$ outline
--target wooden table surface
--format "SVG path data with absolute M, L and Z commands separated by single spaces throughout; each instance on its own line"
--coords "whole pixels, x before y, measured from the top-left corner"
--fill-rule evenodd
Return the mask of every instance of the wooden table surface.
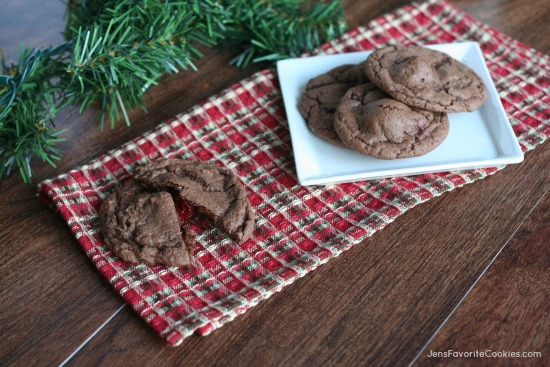
M 192 336 L 177 348 L 168 347 L 121 299 L 101 277 L 69 231 L 62 218 L 42 204 L 35 195 L 36 186 L 24 185 L 16 174 L 0 182 L 0 333 L 0 366 L 87 365 L 283 366 L 356 365 L 550 365 L 550 254 L 548 247 L 550 236 L 550 144 L 546 143 L 527 154 L 523 163 L 510 166 L 492 176 L 436 198 L 405 213 L 391 225 L 248 312 L 207 337 Z M 233 54 L 210 49 L 198 63 L 200 71 L 167 77 L 159 88 L 154 89 L 148 113 L 134 112 L 131 129 L 119 124 L 116 130 L 101 132 L 93 109 L 81 114 L 65 109 L 54 122 L 59 128 L 71 127 L 62 146 L 66 153 L 56 169 L 44 164 L 37 164 L 35 182 L 62 173 L 150 129 L 266 65 L 258 65 L 243 71 L 227 65 Z M 64 3 L 58 0 L 3 0 L 0 12 L 0 43 L 8 60 L 16 57 L 20 40 L 29 46 L 45 46 L 62 42 Z M 486 23 L 546 54 L 550 53 L 550 0 L 457 0 L 451 2 Z M 355 27 L 409 2 L 396 0 L 356 1 L 344 1 L 349 24 Z M 542 352 L 542 358 L 427 358 L 432 350 Z

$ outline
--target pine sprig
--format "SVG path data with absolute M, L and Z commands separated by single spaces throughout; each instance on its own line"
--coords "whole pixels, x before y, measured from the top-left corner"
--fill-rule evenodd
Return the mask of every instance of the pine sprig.
M 199 47 L 230 46 L 240 53 L 232 62 L 243 68 L 252 62 L 271 61 L 294 56 L 318 46 L 326 40 L 340 35 L 346 28 L 340 1 L 263 0 L 184 0 L 70 0 L 67 6 L 66 42 L 56 47 L 36 50 L 22 48 L 18 64 L 7 66 L 3 57 L 0 66 L 0 179 L 10 173 L 16 165 L 24 181 L 29 183 L 32 175 L 31 158 L 35 156 L 54 166 L 63 153 L 55 147 L 62 140 L 53 123 L 58 111 L 68 105 L 77 105 L 81 111 L 93 105 L 98 105 L 101 125 L 108 119 L 112 128 L 120 118 L 130 125 L 129 111 L 146 105 L 144 98 L 150 86 L 157 85 L 164 74 L 196 69 L 194 61 L 202 57 Z
M 65 139 L 59 137 L 64 131 L 55 131 L 52 119 L 65 104 L 59 84 L 54 82 L 53 78 L 41 78 L 47 72 L 62 73 L 64 63 L 60 61 L 66 51 L 66 44 L 55 48 L 37 50 L 25 49 L 21 46 L 20 57 L 21 63 L 7 67 L 3 57 L 0 66 L 0 75 L 6 75 L 3 81 L 5 85 L 0 91 L 0 177 L 9 174 L 16 164 L 24 182 L 29 182 L 32 175 L 30 160 L 33 155 L 54 166 L 54 161 L 61 157 L 61 152 L 54 146 Z
M 107 115 L 112 128 L 122 115 L 127 125 L 131 125 L 127 111 L 139 107 L 145 106 L 143 96 L 149 87 L 157 84 L 164 73 L 176 73 L 190 68 L 196 70 L 193 60 L 202 56 L 196 45 L 201 44 L 212 48 L 223 36 L 210 26 L 211 19 L 219 15 L 216 7 L 208 3 L 198 6 L 194 3 L 182 2 L 160 2 L 156 1 L 130 5 L 126 2 L 119 2 L 105 8 L 99 16 L 95 26 L 77 32 L 71 59 L 66 70 L 71 76 L 71 81 L 68 85 L 76 103 L 83 110 L 95 102 L 100 108 L 100 118 L 102 128 Z
M 231 61 L 239 67 L 245 67 L 252 62 L 273 61 L 291 57 L 296 57 L 304 52 L 318 47 L 323 42 L 341 35 L 347 28 L 343 15 L 343 10 L 339 2 L 335 1 L 329 2 L 274 0 L 268 1 L 253 2 L 249 4 L 228 1 L 227 5 L 236 16 L 231 21 L 227 28 L 225 43 L 241 50 L 240 54 Z

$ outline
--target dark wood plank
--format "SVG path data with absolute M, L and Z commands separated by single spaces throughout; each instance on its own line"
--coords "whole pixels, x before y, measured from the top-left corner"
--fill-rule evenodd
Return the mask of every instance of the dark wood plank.
M 493 27 L 536 49 L 541 52 L 546 54 L 550 53 L 550 46 L 547 35 L 550 28 L 548 24 L 548 20 L 550 16 L 550 3 L 546 0 L 535 0 L 531 1 L 517 0 L 486 0 L 482 1 L 474 0 L 465 0 L 455 1 L 451 0 L 451 2 L 456 4 L 461 9 L 471 14 L 475 15 L 476 19 Z M 540 31 L 536 31 L 537 27 Z
M 95 269 L 78 245 L 61 218 L 37 199 L 35 186 L 23 185 L 16 174 L 0 182 L 0 251 L 2 288 L 0 292 L 0 320 L 2 340 L 0 344 L 0 365 L 54 365 L 63 361 L 119 307 L 123 304 Z M 62 1 L 50 0 L 46 1 L 15 1 L 3 2 L 0 14 L 0 46 L 9 62 L 17 61 L 19 42 L 24 42 L 25 46 L 41 47 L 62 42 L 63 18 L 65 7 Z M 43 166 L 44 175 L 50 175 L 56 170 Z M 85 151 L 75 150 L 75 154 L 86 155 Z M 60 169 L 66 169 L 70 167 L 62 163 Z
M 8 64 L 17 63 L 21 44 L 25 47 L 29 47 L 39 48 L 52 46 L 64 42 L 64 38 L 62 34 L 65 22 L 64 23 L 65 6 L 62 1 L 50 0 L 38 1 L 3 1 L 0 14 L 0 18 L 2 21 L 0 25 L 0 46 L 5 54 L 5 59 Z
M 548 328 L 550 324 L 550 254 L 547 249 L 550 238 L 550 194 L 547 190 L 544 196 L 519 229 L 504 250 L 431 343 L 427 347 L 418 361 L 418 365 L 425 366 L 437 365 L 460 366 L 467 364 L 481 366 L 503 365 L 546 366 L 550 365 L 550 341 L 548 337 Z M 510 353 L 506 357 L 464 358 L 428 358 L 427 356 L 450 351 L 459 352 L 502 352 L 541 352 L 541 357 L 512 358 Z
M 208 337 L 193 336 L 180 347 L 175 349 L 165 346 L 130 309 L 119 315 L 71 360 L 70 365 L 76 366 L 100 364 L 111 365 L 120 360 L 154 365 L 158 364 L 177 365 L 185 361 L 185 365 L 241 366 L 262 365 L 266 366 L 285 365 L 385 365 L 390 366 L 407 365 L 424 346 L 492 259 L 508 241 L 548 188 L 548 175 L 545 170 L 550 162 L 550 147 L 546 146 L 528 154 L 523 165 L 511 166 L 491 177 L 425 203 L 407 213 L 367 241 L 328 263 Z M 510 337 L 522 339 L 525 335 L 518 333 Z M 147 345 L 141 349 L 135 345 Z
M 2 229 L 0 233 L 0 278 L 2 282 L 0 293 L 0 320 L 2 339 L 0 346 L 0 365 L 46 365 L 60 363 L 112 314 L 123 303 L 102 278 L 79 247 L 62 219 L 38 200 L 34 194 L 35 187 L 8 184 L 9 180 L 0 186 L 2 193 L 0 219 Z
M 414 209 L 368 241 L 336 259 L 207 338 L 193 337 L 178 350 L 166 346 L 128 308 L 112 320 L 72 361 L 74 365 L 100 362 L 118 365 L 123 361 L 197 365 L 286 364 L 344 364 L 363 361 L 404 364 L 416 353 L 434 332 L 516 226 L 535 204 L 548 179 L 548 146 L 527 155 L 525 162 L 471 186 L 433 200 Z M 4 285 L 0 293 L 0 321 L 2 336 L 0 347 L 0 365 L 54 365 L 64 360 L 118 309 L 122 302 L 95 270 L 60 218 L 36 199 L 33 187 L 23 185 L 15 175 L 0 183 L 0 275 Z M 36 181 L 64 172 L 152 128 L 160 122 L 181 112 L 264 66 L 258 65 L 243 71 L 227 65 L 232 53 L 208 50 L 199 64 L 200 71 L 167 76 L 159 87 L 153 89 L 154 102 L 149 102 L 149 113 L 133 112 L 131 129 L 119 124 L 114 130 L 100 131 L 93 108 L 82 115 L 71 109 L 64 110 L 55 121 L 57 126 L 70 128 L 63 146 L 66 153 L 56 169 L 44 164 L 36 166 Z M 11 1 L 5 1 L 0 12 L 0 46 L 6 48 L 6 58 L 15 60 L 19 41 L 32 46 L 55 44 L 61 41 L 63 3 L 56 0 Z M 550 40 L 546 37 L 550 7 L 544 0 L 484 1 L 452 1 L 481 20 L 546 53 L 550 52 Z M 357 1 L 345 1 L 347 18 L 352 26 L 363 24 L 381 14 L 408 2 L 395 0 Z M 452 264 L 446 257 L 450 251 L 457 257 Z M 517 182 L 517 196 L 509 182 Z M 40 11 L 39 5 L 52 10 Z M 521 340 L 522 333 L 513 336 Z

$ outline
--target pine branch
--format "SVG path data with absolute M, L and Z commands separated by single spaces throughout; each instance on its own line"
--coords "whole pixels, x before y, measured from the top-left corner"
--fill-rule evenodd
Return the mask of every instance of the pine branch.
M 66 69 L 72 78 L 68 86 L 71 94 L 82 110 L 96 102 L 100 108 L 102 127 L 107 114 L 112 128 L 122 112 L 126 125 L 130 125 L 127 110 L 145 106 L 143 96 L 149 87 L 157 84 L 164 73 L 173 73 L 190 68 L 196 69 L 193 60 L 202 56 L 195 45 L 214 46 L 221 35 L 208 27 L 212 17 L 216 15 L 211 8 L 205 9 L 183 2 L 144 2 L 140 5 L 129 6 L 127 2 L 112 1 L 110 5 L 104 5 L 104 9 L 93 29 L 78 30 L 70 62 Z
M 4 86 L 0 91 L 0 177 L 9 174 L 15 165 L 17 165 L 24 182 L 29 182 L 32 175 L 30 160 L 33 155 L 54 166 L 54 161 L 61 157 L 61 152 L 54 146 L 64 139 L 58 137 L 65 131 L 55 131 L 52 120 L 56 115 L 58 110 L 64 106 L 62 95 L 59 84 L 55 83 L 53 78 L 43 78 L 44 74 L 51 72 L 59 75 L 62 71 L 62 59 L 68 45 L 62 45 L 58 47 L 38 50 L 25 49 L 21 47 L 20 56 L 21 64 L 7 67 L 3 57 L 0 66 L 0 75 L 7 75 L 3 81 Z
M 243 51 L 231 61 L 239 67 L 245 67 L 252 62 L 273 61 L 296 56 L 321 45 L 324 41 L 335 38 L 344 33 L 347 27 L 343 15 L 343 10 L 339 1 L 326 2 L 289 0 L 270 0 L 272 1 L 248 2 L 239 2 L 227 1 L 226 5 L 236 16 L 232 18 L 227 26 L 225 43 L 238 47 Z
M 32 175 L 31 158 L 35 156 L 54 166 L 63 153 L 55 147 L 62 140 L 59 136 L 64 131 L 56 131 L 53 121 L 59 110 L 68 105 L 78 105 L 81 112 L 95 103 L 99 108 L 101 127 L 108 118 L 111 128 L 122 117 L 129 126 L 128 111 L 145 105 L 144 97 L 149 87 L 158 84 L 163 74 L 196 68 L 193 61 L 203 56 L 197 46 L 231 46 L 241 53 L 232 61 L 241 68 L 253 62 L 270 61 L 295 56 L 341 34 L 346 29 L 340 1 L 263 0 L 163 0 L 70 0 L 68 4 L 67 25 L 65 31 L 67 42 L 54 48 L 21 50 L 18 64 L 7 66 L 3 58 L 0 67 L 0 179 L 10 173 L 16 165 L 24 181 L 29 183 Z

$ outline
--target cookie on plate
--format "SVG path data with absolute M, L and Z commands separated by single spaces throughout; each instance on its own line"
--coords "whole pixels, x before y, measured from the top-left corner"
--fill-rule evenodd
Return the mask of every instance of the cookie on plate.
M 149 265 L 162 264 L 170 266 L 182 266 L 190 264 L 194 242 L 186 235 L 181 232 L 177 213 L 171 195 L 166 192 L 152 192 L 142 187 L 135 181 L 131 179 L 123 184 L 121 188 L 106 198 L 99 209 L 100 227 L 106 244 L 114 253 L 125 261 L 133 263 L 142 262 Z
M 449 122 L 447 114 L 428 111 L 408 106 L 384 94 L 371 84 L 368 83 L 349 89 L 343 98 L 336 112 L 335 123 L 335 129 L 343 142 L 348 146 L 363 154 L 382 159 L 390 159 L 414 157 L 423 155 L 431 151 L 441 144 L 449 133 Z
M 175 193 L 195 207 L 202 213 L 212 220 L 212 222 L 226 232 L 231 238 L 240 243 L 245 242 L 251 235 L 255 224 L 253 209 L 248 199 L 245 188 L 234 173 L 228 169 L 223 168 L 204 162 L 179 159 L 160 159 L 146 165 L 137 167 L 134 174 L 134 179 L 148 189 L 169 191 Z
M 375 51 L 369 55 L 365 64 L 365 72 L 371 81 L 395 99 L 408 105 L 436 112 L 462 112 L 473 111 L 481 107 L 487 97 L 487 90 L 481 78 L 470 68 L 442 52 L 418 46 L 403 46 L 399 45 L 386 47 Z
M 362 63 L 357 65 L 349 64 L 340 66 L 333 69 L 310 80 L 307 85 L 305 91 L 302 96 L 298 107 L 300 112 L 306 120 L 311 131 L 323 139 L 335 145 L 343 147 L 345 146 L 341 141 L 334 129 L 334 113 L 340 100 L 349 88 L 366 82 L 367 78 L 364 71 L 364 66 Z

